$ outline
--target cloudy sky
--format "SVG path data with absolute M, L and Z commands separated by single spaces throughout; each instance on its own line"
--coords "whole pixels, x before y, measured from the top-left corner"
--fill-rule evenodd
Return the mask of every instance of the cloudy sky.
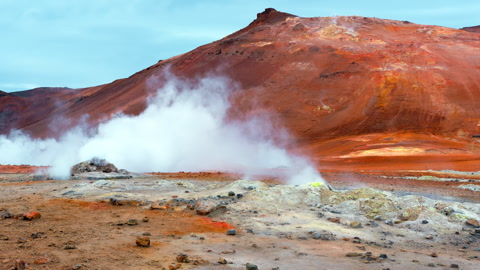
M 430 0 L 374 1 L 342 0 L 334 1 L 312 0 L 258 0 L 254 1 L 240 0 L 73 0 L 66 1 L 49 0 L 0 0 L 0 91 L 18 91 L 43 86 L 80 88 L 107 83 L 130 75 L 155 63 L 161 59 L 166 59 L 219 39 L 246 26 L 256 18 L 256 14 L 268 7 L 305 17 L 344 15 L 356 15 L 389 19 L 406 20 L 416 23 L 438 25 L 457 28 L 468 26 L 480 25 L 480 1 L 476 0 Z

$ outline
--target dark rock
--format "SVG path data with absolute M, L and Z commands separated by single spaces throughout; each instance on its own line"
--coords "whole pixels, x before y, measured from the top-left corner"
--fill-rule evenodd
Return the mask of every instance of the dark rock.
M 245 195 L 241 194 L 236 194 L 237 198 L 238 199 L 240 199 Z
M 354 240 L 353 238 L 352 243 L 360 244 L 361 243 L 361 239 L 358 237 L 354 237 Z
M 451 264 L 450 268 L 454 268 L 458 269 L 459 267 L 459 265 L 457 264 Z
M 421 224 L 422 223 L 423 224 L 427 224 L 430 222 L 427 220 L 422 220 Z
M 235 192 L 231 191 L 229 191 L 228 194 L 228 196 L 235 196 Z
M 229 235 L 236 235 L 237 233 L 235 229 L 231 229 L 227 231 L 226 234 Z
M 248 263 L 246 265 L 246 270 L 258 270 L 258 269 L 257 265 L 252 264 Z

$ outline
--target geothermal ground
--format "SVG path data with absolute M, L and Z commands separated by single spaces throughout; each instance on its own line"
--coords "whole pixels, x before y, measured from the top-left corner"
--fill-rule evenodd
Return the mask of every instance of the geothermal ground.
M 0 176 L 0 205 L 2 218 L 0 222 L 0 269 L 28 269 L 247 269 L 247 263 L 257 265 L 259 269 L 451 269 L 478 269 L 480 252 L 480 237 L 479 174 L 451 171 L 402 171 L 394 173 L 375 171 L 323 171 L 323 175 L 332 189 L 320 182 L 301 185 L 287 185 L 274 178 L 257 176 L 246 180 L 239 175 L 218 173 L 132 174 L 124 179 L 115 179 L 109 174 L 87 173 L 75 176 L 77 180 L 48 180 L 36 174 L 27 166 L 21 167 L 3 166 Z M 151 244 L 147 247 L 137 246 L 144 244 L 139 237 L 148 237 Z

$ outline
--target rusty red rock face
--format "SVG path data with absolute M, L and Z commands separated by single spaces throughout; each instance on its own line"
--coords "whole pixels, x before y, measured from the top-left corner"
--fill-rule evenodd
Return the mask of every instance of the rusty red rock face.
M 90 114 L 89 125 L 96 125 L 107 116 L 120 112 L 135 115 L 146 109 L 146 100 L 152 90 L 148 80 L 157 77 L 156 89 L 164 83 L 162 76 L 167 68 L 174 74 L 186 78 L 195 78 L 215 73 L 230 77 L 241 86 L 231 97 L 232 107 L 230 114 L 231 119 L 268 114 L 272 120 L 286 127 L 295 139 L 291 150 L 312 155 L 319 166 L 328 167 L 337 166 L 350 167 L 365 164 L 378 168 L 390 168 L 391 164 L 404 164 L 401 168 L 424 169 L 471 169 L 478 166 L 480 144 L 471 135 L 480 134 L 480 108 L 475 100 L 480 94 L 478 80 L 480 73 L 480 37 L 478 33 L 449 28 L 355 16 L 343 17 L 303 18 L 269 9 L 259 14 L 256 20 L 246 27 L 218 41 L 205 45 L 185 54 L 162 61 L 129 77 L 104 85 L 83 89 L 65 89 L 43 88 L 30 91 L 0 95 L 0 133 L 6 133 L 13 128 L 22 128 L 37 137 L 59 136 L 62 131 L 76 124 L 81 115 Z M 68 126 L 63 126 L 52 132 L 48 126 L 57 114 L 72 120 Z
M 25 214 L 24 213 L 22 218 L 25 220 L 32 220 L 39 219 L 41 218 L 41 214 L 40 213 L 35 211 L 31 211 L 31 212 Z

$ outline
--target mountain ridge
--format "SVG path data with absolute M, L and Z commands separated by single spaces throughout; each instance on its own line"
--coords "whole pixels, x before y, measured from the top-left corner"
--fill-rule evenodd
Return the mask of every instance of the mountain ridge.
M 451 28 L 416 24 L 408 22 L 355 16 L 320 17 L 304 18 L 268 8 L 247 26 L 219 40 L 199 47 L 191 51 L 159 62 L 126 78 L 104 85 L 81 89 L 60 91 L 47 97 L 31 100 L 14 116 L 4 117 L 1 133 L 8 133 L 12 127 L 24 129 L 36 137 L 54 137 L 76 124 L 80 115 L 89 114 L 88 123 L 93 126 L 119 112 L 136 116 L 146 108 L 148 96 L 163 84 L 162 77 L 166 70 L 181 78 L 196 78 L 215 73 L 227 76 L 239 84 L 241 90 L 233 92 L 231 117 L 246 117 L 264 113 L 269 114 L 275 122 L 281 123 L 295 139 L 295 148 L 311 153 L 321 163 L 336 162 L 341 159 L 374 157 L 385 160 L 391 157 L 408 156 L 437 158 L 441 154 L 471 158 L 477 155 L 478 143 L 470 137 L 480 132 L 480 110 L 474 100 L 480 93 L 480 56 L 476 53 L 480 47 L 479 34 Z M 72 120 L 54 134 L 49 128 L 58 116 Z M 5 105 L 9 102 L 1 102 L 0 114 L 5 115 Z M 152 78 L 158 81 L 152 85 Z

